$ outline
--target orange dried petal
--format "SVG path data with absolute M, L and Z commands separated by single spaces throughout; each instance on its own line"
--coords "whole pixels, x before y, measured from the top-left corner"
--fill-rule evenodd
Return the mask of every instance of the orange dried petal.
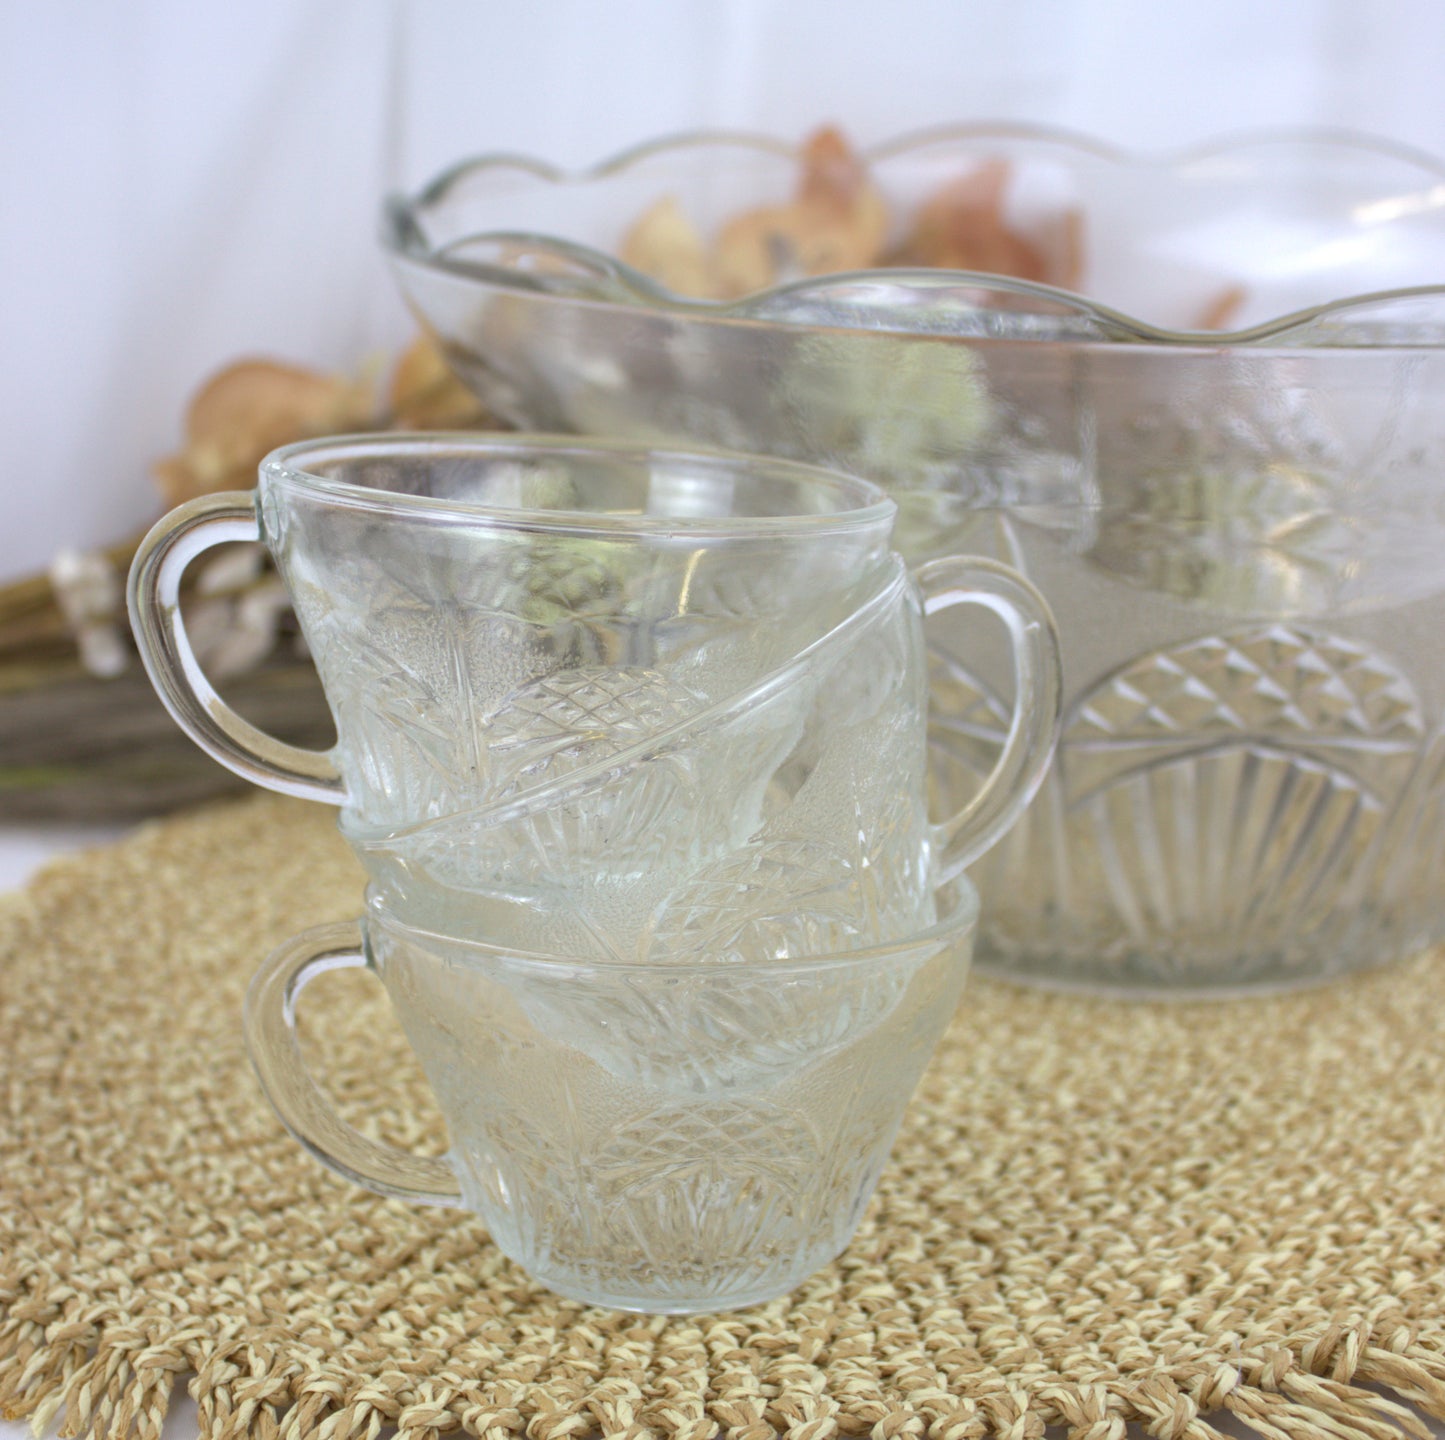
M 1241 285 L 1233 284 L 1216 294 L 1202 310 L 1194 327 L 1199 330 L 1223 330 L 1229 328 L 1247 296 L 1247 291 Z
M 1041 249 L 1009 226 L 1004 217 L 1004 201 L 1011 170 L 1006 160 L 990 160 L 943 185 L 917 212 L 911 234 L 896 257 L 896 263 L 928 267 L 978 271 L 1049 283 L 1051 269 Z
M 887 204 L 869 175 L 865 162 L 836 127 L 828 126 L 817 131 L 805 142 L 802 153 L 803 170 L 796 199 L 800 216 L 798 241 L 804 273 L 812 275 L 872 267 L 880 262 L 887 242 L 890 219 Z
M 797 197 L 805 205 L 828 207 L 846 213 L 853 207 L 869 184 L 865 163 L 836 126 L 825 126 L 816 131 L 805 141 L 801 152 L 802 168 Z
M 1050 283 L 1064 289 L 1075 291 L 1080 289 L 1083 279 L 1085 256 L 1083 212 L 1077 208 L 1070 208 L 1057 215 L 1053 226 L 1054 250 Z

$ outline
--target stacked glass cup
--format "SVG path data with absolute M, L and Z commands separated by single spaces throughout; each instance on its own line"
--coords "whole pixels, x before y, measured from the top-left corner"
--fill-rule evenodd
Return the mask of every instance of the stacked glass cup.
M 341 806 L 340 827 L 371 879 L 363 919 L 301 935 L 269 958 L 251 989 L 246 1032 L 263 1085 L 286 1123 L 326 1164 L 381 1193 L 478 1210 L 501 1249 L 561 1294 L 629 1309 L 682 1312 L 750 1305 L 787 1291 L 846 1246 L 869 1199 L 911 1091 L 954 1008 L 969 960 L 977 899 L 962 872 L 1014 822 L 1044 775 L 1058 722 L 1060 675 L 1053 621 L 1037 591 L 1002 564 L 944 557 L 911 574 L 890 547 L 895 507 L 873 484 L 788 461 L 545 437 L 392 434 L 307 441 L 268 456 L 256 490 L 193 501 L 160 522 L 135 557 L 129 598 L 150 677 L 179 724 L 219 761 L 263 786 Z M 213 543 L 261 539 L 283 575 L 335 717 L 338 744 L 327 754 L 294 749 L 253 728 L 220 700 L 194 660 L 179 605 L 181 572 Z M 339 965 L 368 965 L 380 975 L 445 1114 L 452 1144 L 446 1160 L 406 1155 L 368 1140 L 336 1118 L 302 1067 L 294 1030 L 295 995 L 313 975 Z M 927 816 L 925 615 L 969 603 L 992 611 L 1008 631 L 1019 698 L 996 769 L 965 810 L 937 824 Z

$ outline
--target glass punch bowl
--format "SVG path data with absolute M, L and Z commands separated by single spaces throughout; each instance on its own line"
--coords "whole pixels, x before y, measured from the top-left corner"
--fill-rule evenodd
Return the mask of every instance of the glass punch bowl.
M 1021 823 L 972 873 L 983 900 L 979 967 L 1033 981 L 1133 994 L 1206 995 L 1321 980 L 1445 940 L 1445 163 L 1361 137 L 1312 133 L 1253 137 L 1166 158 L 1129 157 L 1078 136 L 976 125 L 913 136 L 866 151 L 867 173 L 897 226 L 960 176 L 991 174 L 1009 231 L 1047 261 L 1069 286 L 976 271 L 894 268 L 792 277 L 732 299 L 690 299 L 618 259 L 630 226 L 664 196 L 706 237 L 750 207 L 785 204 L 798 185 L 797 147 L 758 137 L 698 135 L 653 142 L 581 174 L 515 156 L 469 160 L 386 208 L 385 239 L 404 294 L 464 379 L 500 417 L 527 428 L 706 443 L 804 458 L 882 481 L 900 503 L 899 544 L 912 561 L 953 552 L 989 553 L 1022 569 L 1052 602 L 1063 641 L 1067 706 L 1055 766 Z M 978 627 L 937 633 L 932 728 L 940 803 L 953 807 L 992 765 L 1008 719 L 1012 682 L 1001 641 Z

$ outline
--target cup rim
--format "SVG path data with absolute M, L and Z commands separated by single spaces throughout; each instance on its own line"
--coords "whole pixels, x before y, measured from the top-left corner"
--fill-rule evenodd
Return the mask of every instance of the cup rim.
M 882 487 L 857 475 L 800 461 L 706 446 L 654 446 L 633 441 L 536 432 L 438 431 L 359 432 L 311 438 L 276 448 L 259 463 L 260 482 L 285 484 L 375 514 L 475 524 L 481 518 L 492 528 L 513 533 L 629 539 L 737 540 L 803 533 L 821 537 L 854 532 L 881 525 L 890 531 L 898 506 Z M 828 490 L 845 503 L 834 511 L 790 515 L 699 517 L 529 509 L 398 494 L 307 470 L 306 463 L 324 457 L 411 455 L 458 450 L 489 459 L 547 456 L 558 459 L 593 457 L 647 464 L 660 460 L 700 464 L 728 471 L 757 470 Z
M 371 924 L 412 939 L 424 946 L 445 945 L 450 961 L 460 949 L 468 965 L 497 964 L 561 976 L 583 971 L 617 977 L 700 975 L 720 979 L 745 971 L 750 976 L 765 975 L 775 980 L 797 977 L 814 977 L 824 972 L 878 965 L 907 958 L 923 948 L 958 944 L 976 929 L 980 904 L 977 890 L 967 875 L 959 875 L 933 890 L 934 897 L 949 905 L 940 920 L 907 936 L 843 951 L 729 966 L 692 960 L 666 961 L 615 961 L 528 951 L 483 940 L 447 935 L 441 931 L 403 921 L 376 885 L 368 885 L 361 925 L 367 952 L 371 956 Z

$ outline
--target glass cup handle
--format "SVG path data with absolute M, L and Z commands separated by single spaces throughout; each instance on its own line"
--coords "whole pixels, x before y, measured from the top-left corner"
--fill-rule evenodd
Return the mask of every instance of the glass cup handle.
M 243 1022 L 247 1048 L 264 1092 L 288 1130 L 318 1160 L 349 1181 L 384 1196 L 435 1206 L 460 1207 L 463 1201 L 454 1171 L 445 1159 L 414 1155 L 369 1139 L 339 1118 L 305 1067 L 295 1027 L 296 1000 L 307 983 L 319 973 L 342 968 L 370 968 L 359 922 L 351 921 L 311 929 L 284 943 L 267 958 L 247 989 Z
M 925 563 L 915 574 L 926 616 L 962 604 L 977 604 L 997 614 L 1008 630 L 1013 654 L 1016 700 L 1007 736 L 995 767 L 975 797 L 950 818 L 933 827 L 933 845 L 939 860 L 936 875 L 940 884 L 958 875 L 991 848 L 1018 819 L 1042 783 L 1052 757 L 1061 715 L 1062 677 L 1058 634 L 1048 603 L 1032 584 L 1011 567 L 980 557 L 946 557 Z
M 145 669 L 168 712 L 194 742 L 224 766 L 253 783 L 300 798 L 340 805 L 347 800 L 343 783 L 328 753 L 288 745 L 249 723 L 223 702 L 201 669 L 183 625 L 179 600 L 181 575 L 192 560 L 207 549 L 229 541 L 258 542 L 260 535 L 253 492 L 235 491 L 199 497 L 166 514 L 145 536 L 131 564 L 127 598 L 132 626 Z

